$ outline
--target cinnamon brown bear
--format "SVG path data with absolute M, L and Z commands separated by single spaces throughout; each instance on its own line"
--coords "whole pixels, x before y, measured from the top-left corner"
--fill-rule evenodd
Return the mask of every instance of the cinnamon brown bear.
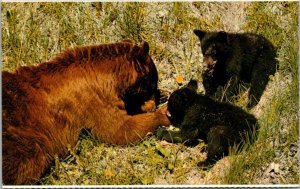
M 2 135 L 3 163 L 3 184 L 29 184 L 39 179 L 53 160 L 56 155 L 60 157 L 66 154 L 68 145 L 74 146 L 77 141 L 82 127 L 88 128 L 101 141 L 113 144 L 127 144 L 139 142 L 149 132 L 153 132 L 159 125 L 170 125 L 169 120 L 165 114 L 166 108 L 155 110 L 158 92 L 157 88 L 158 74 L 155 66 L 150 56 L 148 43 L 144 42 L 141 47 L 128 42 L 119 43 L 77 47 L 65 51 L 52 60 L 38 66 L 22 67 L 13 72 L 2 72 L 2 109 L 3 131 Z M 154 112 L 143 112 L 154 109 Z

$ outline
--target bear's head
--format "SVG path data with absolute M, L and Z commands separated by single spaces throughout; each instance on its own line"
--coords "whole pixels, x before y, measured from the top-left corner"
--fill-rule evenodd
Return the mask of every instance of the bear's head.
M 159 92 L 157 87 L 158 83 L 158 73 L 155 65 L 149 53 L 149 46 L 147 42 L 144 42 L 141 47 L 136 45 L 134 45 L 131 51 L 131 60 L 136 73 L 136 78 L 134 84 L 129 87 L 126 91 L 124 97 L 125 107 L 129 115 L 145 112 L 150 110 L 153 111 L 158 103 L 159 99 Z
M 168 99 L 168 104 L 169 120 L 170 118 L 172 124 L 177 124 L 182 122 L 185 114 L 186 109 L 192 105 L 197 96 L 197 92 L 198 84 L 196 80 L 191 80 L 187 85 L 175 91 L 171 94 L 169 100 Z
M 205 89 L 207 95 L 211 95 L 216 92 L 218 86 L 224 84 L 225 80 L 223 78 L 225 75 L 225 69 L 226 65 L 225 64 L 229 56 L 230 50 L 230 45 L 229 34 L 223 31 L 217 32 L 208 32 L 200 30 L 194 30 L 194 33 L 198 36 L 200 40 L 203 57 L 203 85 Z
M 228 51 L 229 47 L 229 40 L 228 35 L 227 33 L 223 31 L 217 32 L 208 32 L 200 30 L 194 30 L 194 33 L 199 37 L 201 44 L 201 51 L 202 49 L 204 67 L 208 69 L 211 74 L 213 72 L 212 71 L 216 65 L 217 64 L 222 62 L 227 56 Z

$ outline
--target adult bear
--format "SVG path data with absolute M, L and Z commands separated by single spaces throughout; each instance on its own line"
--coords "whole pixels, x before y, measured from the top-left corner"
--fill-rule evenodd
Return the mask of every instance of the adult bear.
M 76 47 L 65 51 L 52 60 L 38 66 L 22 67 L 11 73 L 6 71 L 2 72 L 2 107 L 3 131 L 2 135 L 3 147 L 3 184 L 30 184 L 39 179 L 54 159 L 55 155 L 62 156 L 68 154 L 67 145 L 74 146 L 78 139 L 82 127 L 88 128 L 101 141 L 113 144 L 128 144 L 140 141 L 149 132 L 153 132 L 159 125 L 170 125 L 169 121 L 165 113 L 166 107 L 155 111 L 158 89 L 157 90 L 158 75 L 155 65 L 149 55 L 149 45 L 145 41 L 141 47 L 126 41 L 118 43 L 89 46 Z

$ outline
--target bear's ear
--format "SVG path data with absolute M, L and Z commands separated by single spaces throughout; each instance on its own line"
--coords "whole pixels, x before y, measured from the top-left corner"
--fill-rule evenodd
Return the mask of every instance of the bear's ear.
M 228 43 L 229 41 L 228 40 L 228 36 L 226 32 L 222 31 L 219 31 L 221 32 L 218 32 L 217 37 L 218 40 L 223 43 Z
M 205 35 L 207 32 L 200 30 L 194 30 L 195 35 L 197 35 L 200 39 L 201 41 L 202 39 Z
M 150 49 L 149 46 L 148 42 L 143 42 L 141 49 L 141 53 L 143 56 L 147 56 L 148 54 Z
M 197 91 L 198 87 L 198 82 L 195 80 L 190 80 L 188 84 L 187 83 L 187 88 L 192 90 L 193 91 Z
M 149 44 L 147 42 L 143 42 L 142 46 L 140 47 L 136 45 L 133 46 L 135 47 L 133 47 L 131 52 L 132 56 L 136 57 L 137 58 L 141 61 L 144 61 L 148 55 L 149 53 Z

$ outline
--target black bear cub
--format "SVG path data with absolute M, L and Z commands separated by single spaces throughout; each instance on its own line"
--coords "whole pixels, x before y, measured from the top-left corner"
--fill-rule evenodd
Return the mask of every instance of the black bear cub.
M 180 129 L 179 136 L 185 141 L 189 140 L 202 139 L 207 142 L 207 162 L 212 163 L 221 158 L 229 153 L 229 148 L 235 145 L 240 146 L 246 137 L 253 136 L 258 127 L 257 120 L 254 116 L 246 112 L 240 108 L 233 105 L 215 101 L 209 97 L 197 93 L 197 81 L 191 80 L 186 86 L 173 92 L 168 101 L 169 118 L 172 124 Z M 172 143 L 168 132 L 162 138 Z
M 276 71 L 277 65 L 275 57 L 276 57 L 276 51 L 273 45 L 267 39 L 260 35 L 248 33 L 228 33 L 223 31 L 217 32 L 210 32 L 199 30 L 194 30 L 194 32 L 200 39 L 203 56 L 203 63 L 206 68 L 202 75 L 204 87 L 207 95 L 212 96 L 216 94 L 218 86 L 224 86 L 228 84 L 231 86 L 227 88 L 226 96 L 230 99 L 235 97 L 240 92 L 239 88 L 240 84 L 250 84 L 249 99 L 248 107 L 251 108 L 255 106 L 259 101 L 269 80 L 269 76 L 274 74 Z

